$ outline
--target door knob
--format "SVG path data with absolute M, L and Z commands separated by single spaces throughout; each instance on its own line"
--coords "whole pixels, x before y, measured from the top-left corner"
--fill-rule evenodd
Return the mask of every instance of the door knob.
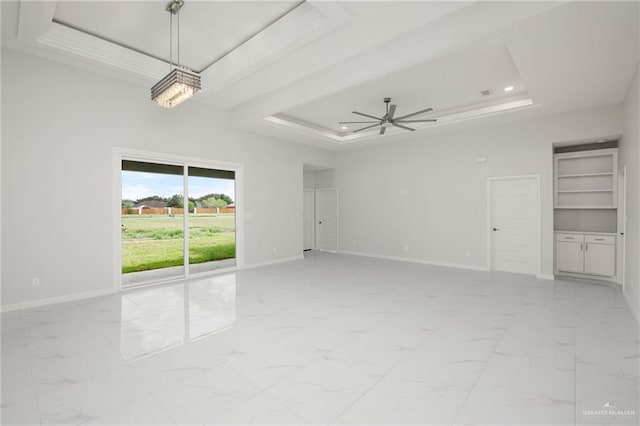
M 497 231 L 501 229 L 493 227 L 493 231 Z
M 319 221 L 318 224 L 322 224 L 322 221 Z

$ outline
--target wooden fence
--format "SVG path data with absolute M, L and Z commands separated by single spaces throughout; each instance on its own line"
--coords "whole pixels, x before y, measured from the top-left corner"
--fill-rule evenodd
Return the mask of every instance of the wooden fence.
M 166 208 L 140 208 L 122 209 L 121 211 L 122 215 L 181 215 L 185 212 L 183 208 L 164 207 Z M 214 208 L 195 208 L 189 213 L 196 214 L 219 214 L 235 213 L 235 207 L 225 207 L 220 209 Z

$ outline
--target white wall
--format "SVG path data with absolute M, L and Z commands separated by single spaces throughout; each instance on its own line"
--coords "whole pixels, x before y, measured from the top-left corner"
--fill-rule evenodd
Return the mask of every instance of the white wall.
M 303 175 L 303 180 L 304 188 L 326 188 L 335 187 L 336 183 L 335 178 L 335 169 L 329 169 L 327 170 L 304 170 Z
M 149 88 L 132 85 L 34 57 L 2 49 L 2 306 L 80 293 L 106 291 L 113 287 L 113 233 L 112 154 L 113 146 L 243 164 L 245 173 L 245 257 L 247 265 L 302 255 L 302 163 L 310 163 L 330 168 L 335 166 L 335 153 L 230 129 L 225 113 L 192 100 L 170 110 L 160 108 L 149 100 Z M 288 205 L 300 207 L 275 212 L 274 201 L 278 199 L 287 200 Z M 32 287 L 32 277 L 41 278 L 41 287 Z
M 640 236 L 640 131 L 639 127 L 640 117 L 639 97 L 640 91 L 640 67 L 637 69 L 624 101 L 624 122 L 623 135 L 620 141 L 619 152 L 619 162 L 621 167 L 626 165 L 627 195 L 627 220 L 625 234 L 626 241 L 625 272 L 625 285 L 624 290 L 640 323 L 640 246 L 639 242 Z
M 553 274 L 553 248 L 552 143 L 622 133 L 621 104 L 471 130 L 452 131 L 445 134 L 418 133 L 413 140 L 338 153 L 337 184 L 339 188 L 340 251 L 353 252 L 483 268 L 487 266 L 487 226 L 486 177 L 534 174 L 541 175 L 542 205 L 542 274 Z M 482 165 L 475 161 L 481 155 L 489 160 Z
M 319 171 L 315 173 L 315 178 L 314 180 L 316 188 L 330 188 L 336 186 L 336 174 L 335 170 L 331 169 L 332 170 L 325 170 Z
M 315 188 L 315 172 L 313 171 L 304 170 L 303 173 L 303 187 L 306 188 Z

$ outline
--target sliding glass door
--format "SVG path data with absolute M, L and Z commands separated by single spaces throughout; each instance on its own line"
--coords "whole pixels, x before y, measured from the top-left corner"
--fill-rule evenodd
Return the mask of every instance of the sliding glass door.
M 235 266 L 235 251 L 236 247 L 235 224 L 235 206 L 234 202 L 235 186 L 235 172 L 192 167 L 188 167 L 188 185 L 192 206 L 189 211 L 188 225 L 189 233 L 189 273 L 195 273 L 204 272 L 223 267 Z
M 167 164 L 125 159 L 122 163 L 121 179 L 122 183 L 121 244 L 122 284 L 126 286 L 144 283 L 165 281 L 235 265 L 236 250 L 235 221 L 235 172 L 191 166 L 187 164 Z

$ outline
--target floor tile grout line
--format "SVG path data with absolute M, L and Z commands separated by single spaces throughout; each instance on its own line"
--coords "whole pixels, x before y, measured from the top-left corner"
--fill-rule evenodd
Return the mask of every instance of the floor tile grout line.
M 309 364 L 299 368 L 290 374 L 263 388 L 257 385 L 252 381 L 241 373 L 234 369 L 230 366 L 227 367 L 261 390 L 257 395 L 264 394 L 268 397 L 277 401 L 281 405 L 309 424 L 314 424 L 308 420 L 292 408 L 285 404 L 279 399 L 275 396 L 268 392 L 268 391 L 304 369 L 315 365 L 321 361 L 326 354 L 324 355 L 319 355 Z M 287 347 L 287 349 L 291 350 L 301 355 L 301 354 L 291 348 Z M 283 338 L 287 336 L 286 335 L 281 337 Z
M 504 337 L 508 330 L 510 325 L 513 321 L 516 316 L 521 310 L 523 305 L 523 301 L 528 297 L 528 291 L 520 301 L 516 310 L 511 316 L 500 337 L 496 342 L 490 355 L 487 359 L 482 370 L 469 390 L 457 413 L 453 419 L 450 425 L 455 425 L 467 402 L 470 396 L 473 392 L 481 378 L 484 374 L 491 360 L 494 356 L 496 349 Z
M 335 348 L 322 355 L 318 355 L 312 362 L 307 365 L 298 369 L 285 377 L 270 385 L 264 388 L 261 393 L 264 392 L 268 396 L 273 399 L 275 399 L 281 404 L 308 423 L 312 423 L 291 408 L 285 405 L 277 398 L 269 393 L 268 390 L 274 387 L 288 378 L 299 372 L 304 369 L 310 367 L 319 363 L 324 359 L 326 359 L 326 356 L 340 348 Z M 354 403 L 360 399 L 374 386 L 379 382 L 376 382 L 359 397 Z M 385 321 L 385 319 L 380 319 L 376 324 L 376 326 L 379 325 Z M 366 332 L 360 333 L 356 339 L 357 339 L 371 330 L 367 330 Z M 409 356 L 413 351 L 397 363 L 396 366 Z M 430 334 L 416 349 L 424 343 L 431 336 Z M 342 415 L 350 406 L 338 414 L 338 416 Z M 294 349 L 287 347 L 288 349 L 293 351 L 299 353 Z M 329 424 L 337 418 L 337 417 L 329 421 Z M 397 312 L 394 316 L 400 315 Z M 382 380 L 386 375 L 377 381 Z M 286 337 L 286 335 L 281 337 L 282 338 Z M 391 369 L 395 368 L 395 366 Z
M 400 360 L 388 371 L 374 383 L 351 404 L 343 410 L 336 416 L 330 420 L 329 424 L 333 424 L 336 420 L 374 389 L 373 388 L 378 385 L 381 381 L 394 371 L 394 370 L 428 341 L 444 324 L 443 322 L 435 331 L 428 336 L 417 346 L 413 350 L 409 352 Z M 404 406 L 404 404 L 402 401 L 398 401 L 394 399 L 394 401 Z M 450 317 L 447 319 L 450 320 Z
M 256 394 L 252 395 L 249 399 L 243 401 L 235 405 L 229 409 L 204 423 L 207 423 L 223 416 L 227 414 L 236 409 L 242 405 L 249 402 L 254 399 L 263 394 L 276 402 L 281 405 L 286 409 L 306 422 L 309 423 L 305 418 L 289 407 L 285 405 L 280 401 L 267 392 L 268 388 L 273 387 L 262 388 L 253 382 L 242 374 L 233 369 L 226 364 L 222 363 L 222 365 L 233 374 L 238 376 L 254 387 L 259 390 Z
M 37 411 L 38 419 L 40 425 L 42 425 L 42 418 L 40 410 L 40 404 L 39 397 L 36 385 L 35 376 L 33 370 L 33 358 L 29 344 L 29 340 L 26 333 L 25 328 L 23 316 L 23 310 L 19 310 L 20 317 L 20 321 L 22 333 L 23 338 L 25 343 L 25 347 L 27 351 L 28 357 L 29 370 L 31 378 L 31 382 L 33 389 L 33 396 Z
M 577 423 L 578 397 L 577 384 L 578 366 L 577 362 L 578 336 L 578 325 L 576 320 L 577 318 L 577 311 L 576 288 L 572 286 L 573 294 L 573 314 L 574 322 L 573 320 L 574 329 L 573 327 L 574 335 L 574 398 L 574 425 L 578 424 Z

